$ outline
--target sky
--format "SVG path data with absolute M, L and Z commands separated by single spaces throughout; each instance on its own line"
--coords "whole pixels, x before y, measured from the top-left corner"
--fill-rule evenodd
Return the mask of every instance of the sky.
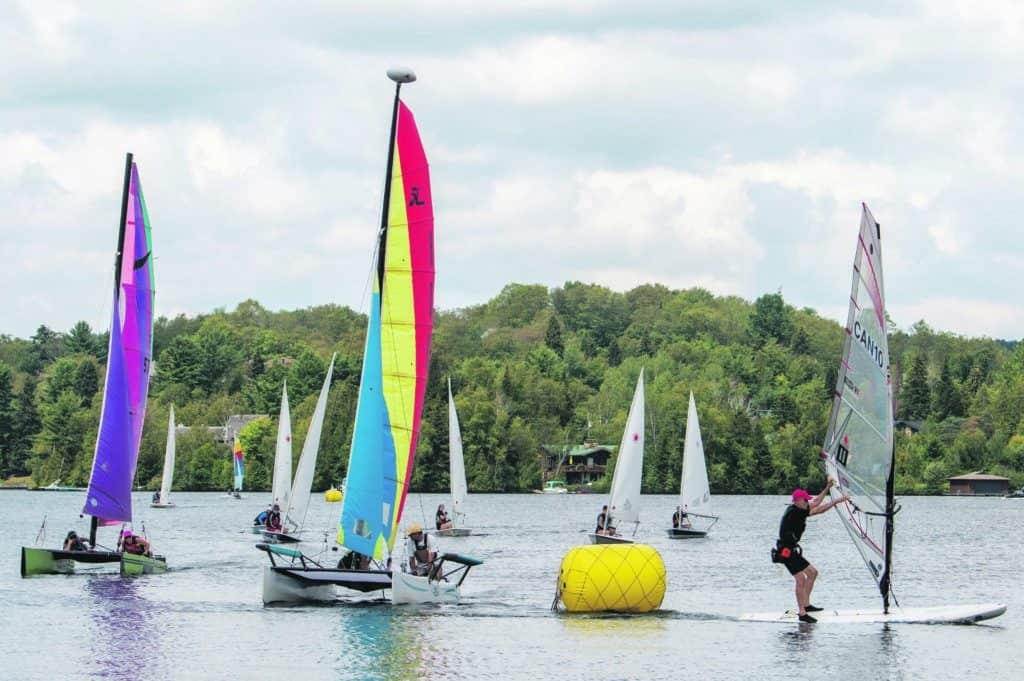
M 844 322 L 862 201 L 881 223 L 887 303 L 892 321 L 904 330 L 922 318 L 934 329 L 967 336 L 1024 338 L 1024 248 L 1017 223 L 1024 168 L 1024 4 L 992 0 L 892 3 L 776 2 L 541 0 L 411 0 L 399 3 L 305 2 L 0 2 L 0 237 L 2 245 L 0 334 L 29 337 L 41 323 L 64 331 L 83 318 L 99 331 L 107 328 L 125 152 L 134 152 L 151 217 L 158 315 L 207 313 L 252 298 L 273 310 L 336 303 L 364 312 L 384 177 L 393 88 L 385 69 L 407 65 L 419 78 L 401 92 L 416 118 L 430 165 L 435 211 L 436 307 L 448 310 L 486 302 L 510 282 L 559 286 L 570 280 L 597 283 L 622 291 L 649 282 L 753 299 L 778 290 L 789 303 Z

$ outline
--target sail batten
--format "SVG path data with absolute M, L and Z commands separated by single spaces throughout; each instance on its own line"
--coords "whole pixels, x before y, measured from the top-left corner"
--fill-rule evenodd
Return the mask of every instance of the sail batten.
M 834 499 L 847 494 L 851 500 L 836 507 L 843 523 L 881 592 L 884 605 L 888 607 L 891 552 L 894 460 L 891 379 L 885 317 L 884 283 L 882 273 L 880 230 L 869 210 L 864 205 L 853 266 L 850 305 L 832 410 L 822 453 L 828 475 L 838 481 L 830 493 Z
M 426 159 L 412 113 L 396 95 L 393 125 L 389 148 L 381 232 L 378 240 L 374 284 L 371 296 L 366 342 L 349 465 L 348 477 L 337 541 L 352 550 L 379 559 L 393 547 L 403 509 L 414 462 L 429 366 L 433 313 L 433 290 L 434 280 L 432 199 Z

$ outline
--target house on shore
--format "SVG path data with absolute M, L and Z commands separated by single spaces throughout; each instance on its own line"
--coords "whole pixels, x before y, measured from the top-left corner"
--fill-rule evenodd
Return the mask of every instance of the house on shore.
M 542 476 L 544 482 L 556 479 L 562 480 L 568 485 L 586 485 L 604 477 L 610 458 L 614 453 L 618 446 L 598 444 L 596 440 L 585 440 L 582 445 L 541 445 Z
M 1010 478 L 988 474 L 982 471 L 948 478 L 949 488 L 948 494 L 956 496 L 1005 496 L 1009 491 Z

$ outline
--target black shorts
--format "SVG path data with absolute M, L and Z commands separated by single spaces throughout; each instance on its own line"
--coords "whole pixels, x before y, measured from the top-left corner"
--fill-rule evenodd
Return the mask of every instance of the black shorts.
M 789 557 L 784 559 L 783 563 L 790 573 L 792 575 L 796 575 L 811 565 L 810 564 L 799 551 L 792 551 Z

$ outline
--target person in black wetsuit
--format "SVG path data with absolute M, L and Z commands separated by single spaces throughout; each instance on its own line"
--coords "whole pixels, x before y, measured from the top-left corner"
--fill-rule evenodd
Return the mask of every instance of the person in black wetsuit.
M 799 620 L 803 622 L 816 622 L 815 618 L 807 613 L 823 610 L 810 604 L 810 598 L 818 572 L 803 556 L 799 543 L 806 526 L 806 521 L 809 516 L 820 514 L 849 499 L 845 495 L 837 499 L 822 503 L 835 481 L 830 478 L 825 488 L 816 496 L 812 496 L 803 489 L 797 489 L 792 494 L 792 503 L 786 510 L 780 523 L 779 538 L 776 545 L 775 559 L 785 565 L 795 580 L 795 589 Z

